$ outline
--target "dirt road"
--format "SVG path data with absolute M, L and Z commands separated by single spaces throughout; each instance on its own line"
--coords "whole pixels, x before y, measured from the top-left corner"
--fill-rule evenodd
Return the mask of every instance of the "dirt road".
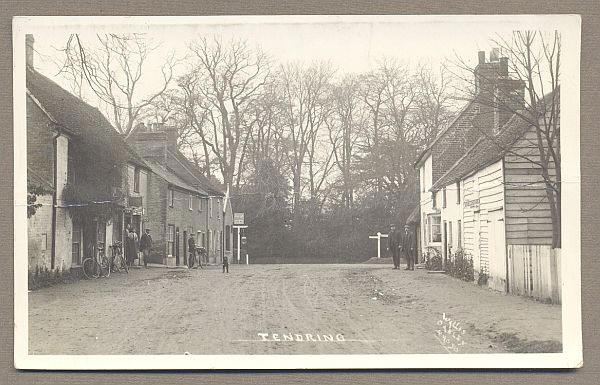
M 524 298 L 494 292 L 439 274 L 428 274 L 423 270 L 414 271 L 392 270 L 389 265 L 232 265 L 228 276 L 215 266 L 200 270 L 179 270 L 162 268 L 134 269 L 128 274 L 114 274 L 109 278 L 61 285 L 29 293 L 29 354 L 218 354 L 421 353 L 493 353 L 513 351 L 560 351 L 561 331 L 560 306 L 544 304 Z

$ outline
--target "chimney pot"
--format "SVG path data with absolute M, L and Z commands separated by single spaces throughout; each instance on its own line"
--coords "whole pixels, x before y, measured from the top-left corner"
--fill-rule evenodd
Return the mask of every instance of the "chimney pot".
M 493 48 L 490 53 L 490 62 L 496 62 L 498 61 L 499 53 L 499 49 L 497 48 Z
M 26 34 L 26 65 L 32 68 L 33 70 L 34 66 L 34 62 L 33 60 L 34 52 L 34 38 L 32 34 Z
M 479 51 L 478 54 L 478 60 L 479 64 L 484 64 L 485 62 L 485 51 Z

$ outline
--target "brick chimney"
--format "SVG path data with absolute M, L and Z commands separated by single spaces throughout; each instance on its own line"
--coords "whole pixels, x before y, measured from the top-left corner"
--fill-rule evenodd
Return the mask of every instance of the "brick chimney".
M 524 84 L 521 80 L 510 78 L 508 71 L 508 57 L 499 57 L 499 50 L 495 47 L 490 53 L 490 61 L 485 63 L 485 52 L 482 56 L 481 50 L 478 54 L 479 63 L 474 71 L 475 79 L 476 97 L 480 102 L 480 111 L 477 120 L 481 129 L 494 133 L 498 132 L 510 118 L 516 110 L 522 107 L 518 104 L 523 100 L 524 88 Z
M 34 68 L 34 38 L 32 34 L 26 34 L 25 41 L 26 39 L 26 65 L 32 69 Z

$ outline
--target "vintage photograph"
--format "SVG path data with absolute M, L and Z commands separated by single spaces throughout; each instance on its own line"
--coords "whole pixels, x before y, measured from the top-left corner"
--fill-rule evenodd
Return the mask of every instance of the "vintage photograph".
M 573 367 L 581 356 L 579 220 L 579 18 L 575 16 L 502 17 L 264 16 L 260 17 L 130 18 L 21 17 L 15 19 L 15 200 L 22 216 L 15 215 L 15 276 L 15 361 L 25 368 L 150 368 L 461 367 Z

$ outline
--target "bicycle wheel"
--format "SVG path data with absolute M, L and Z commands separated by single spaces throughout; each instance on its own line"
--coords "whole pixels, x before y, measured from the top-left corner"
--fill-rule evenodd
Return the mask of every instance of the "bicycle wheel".
M 95 260 L 91 258 L 88 258 L 84 260 L 83 265 L 83 272 L 87 279 L 95 278 L 98 278 L 100 273 L 100 268 L 98 264 Z
M 108 260 L 109 259 L 104 256 L 101 257 L 99 265 L 100 269 L 100 275 L 108 278 L 110 275 L 110 264 Z

